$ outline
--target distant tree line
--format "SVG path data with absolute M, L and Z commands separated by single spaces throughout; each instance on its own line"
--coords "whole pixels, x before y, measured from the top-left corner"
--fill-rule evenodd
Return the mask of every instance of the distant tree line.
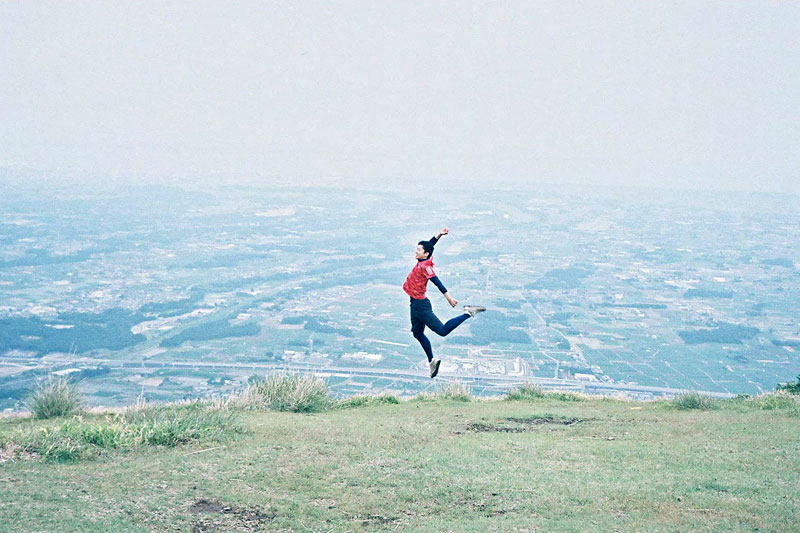
M 525 331 L 518 329 L 509 329 L 513 327 L 526 327 L 528 323 L 527 317 L 522 314 L 507 315 L 499 311 L 489 310 L 481 314 L 480 319 L 469 322 L 471 337 L 462 336 L 454 337 L 449 342 L 464 344 L 483 345 L 494 343 L 510 343 L 531 344 L 531 338 Z
M 688 289 L 684 295 L 684 297 L 689 299 L 700 298 L 724 298 L 729 299 L 733 297 L 733 291 L 727 290 L 701 289 Z
M 762 263 L 766 265 L 788 267 L 790 268 L 794 266 L 794 261 L 789 258 L 785 258 L 779 257 L 781 258 L 772 258 L 763 260 Z
M 594 273 L 595 267 L 588 265 L 572 265 L 571 267 L 550 270 L 537 280 L 535 282 L 525 285 L 525 289 L 534 289 L 539 290 L 543 289 L 556 290 L 565 290 L 578 288 L 582 283 L 583 279 Z
M 327 319 L 310 315 L 286 316 L 281 321 L 282 324 L 300 325 L 302 324 L 306 330 L 318 333 L 327 333 L 336 334 L 348 337 L 353 337 L 354 333 L 348 328 L 338 328 L 325 324 Z
M 728 323 L 719 323 L 717 326 L 709 329 L 685 330 L 679 331 L 678 334 L 686 344 L 716 343 L 735 344 L 741 344 L 743 340 L 753 337 L 760 332 L 757 328 L 738 324 Z
M 131 333 L 132 326 L 146 319 L 143 315 L 119 308 L 113 308 L 100 313 L 63 313 L 52 319 L 43 319 L 39 317 L 15 317 L 0 319 L 0 352 L 15 350 L 33 351 L 42 354 L 57 351 L 82 353 L 97 349 L 117 350 L 135 345 L 146 340 L 145 336 Z
M 144 305 L 139 308 L 139 313 L 152 314 L 161 317 L 169 317 L 176 316 L 190 312 L 196 308 L 198 304 L 205 296 L 205 292 L 201 289 L 193 289 L 189 297 L 177 300 L 161 302 L 152 302 Z
M 169 337 L 163 339 L 160 344 L 163 347 L 173 347 L 178 346 L 187 341 L 201 341 L 233 337 L 245 337 L 258 335 L 262 328 L 255 322 L 248 322 L 243 324 L 231 325 L 227 319 L 221 319 L 196 325 L 185 329 L 176 335 Z

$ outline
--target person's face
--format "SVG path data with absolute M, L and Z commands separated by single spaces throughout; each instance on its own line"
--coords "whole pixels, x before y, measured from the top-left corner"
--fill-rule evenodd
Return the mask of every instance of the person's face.
M 427 259 L 428 255 L 428 254 L 424 249 L 422 245 L 418 244 L 416 249 L 416 253 L 415 255 L 416 259 Z

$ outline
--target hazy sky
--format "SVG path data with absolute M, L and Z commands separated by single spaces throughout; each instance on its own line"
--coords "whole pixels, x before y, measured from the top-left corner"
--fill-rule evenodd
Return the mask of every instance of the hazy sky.
M 421 1 L 137 2 L 62 2 L 13 1 L 0 3 L 0 165 L 110 173 L 136 180 L 212 173 L 237 179 L 250 176 L 293 176 L 313 180 L 327 176 L 448 183 L 498 179 L 508 182 L 564 182 L 800 192 L 800 2 L 649 2 Z

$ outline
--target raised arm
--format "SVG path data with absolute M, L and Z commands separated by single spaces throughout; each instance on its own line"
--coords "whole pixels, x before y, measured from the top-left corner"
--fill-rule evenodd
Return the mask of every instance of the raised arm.
M 435 243 L 436 242 L 443 236 L 448 234 L 450 230 L 446 227 L 445 227 L 441 229 L 439 233 L 432 238 L 431 242 Z

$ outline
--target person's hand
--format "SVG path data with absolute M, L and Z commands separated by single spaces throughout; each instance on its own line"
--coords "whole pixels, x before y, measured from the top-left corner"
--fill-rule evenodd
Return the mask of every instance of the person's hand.
M 446 227 L 445 227 L 441 229 L 439 233 L 442 235 L 447 235 L 449 233 L 449 229 Z
M 450 296 L 448 296 L 447 300 L 451 306 L 451 307 L 455 308 L 457 306 L 458 302 L 456 299 Z

